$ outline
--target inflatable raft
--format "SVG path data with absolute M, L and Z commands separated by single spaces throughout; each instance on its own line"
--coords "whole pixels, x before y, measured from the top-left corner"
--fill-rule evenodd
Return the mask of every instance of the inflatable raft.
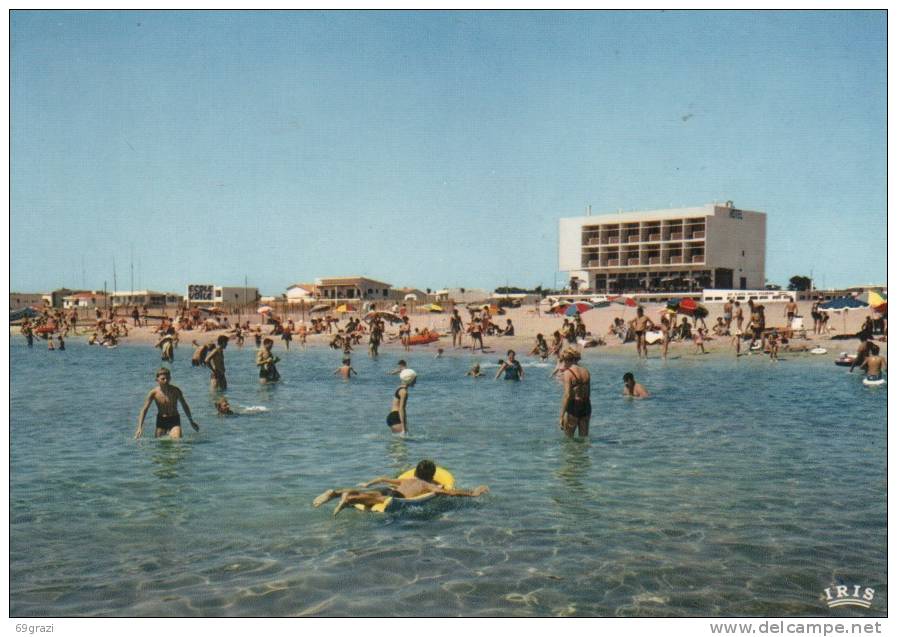
M 357 503 L 353 505 L 358 510 L 377 513 L 394 513 L 408 507 L 418 507 L 437 497 L 437 493 L 428 493 L 414 498 L 401 498 L 389 497 L 384 502 L 371 506 L 367 506 Z M 455 480 L 452 474 L 444 468 L 437 466 L 433 481 L 441 486 L 450 489 L 454 487 Z M 410 469 L 397 477 L 397 479 L 409 479 L 414 477 L 414 469 Z
M 844 366 L 848 367 L 852 365 L 855 359 L 854 355 L 847 354 L 846 352 L 842 352 L 839 356 L 834 362 L 835 365 L 840 366 Z
M 881 386 L 886 384 L 886 380 L 882 377 L 876 379 L 872 379 L 868 376 L 863 378 L 862 383 L 866 386 Z
M 434 332 L 429 332 L 426 334 L 417 334 L 412 336 L 408 339 L 410 345 L 415 345 L 428 344 L 436 341 L 440 338 L 439 335 Z

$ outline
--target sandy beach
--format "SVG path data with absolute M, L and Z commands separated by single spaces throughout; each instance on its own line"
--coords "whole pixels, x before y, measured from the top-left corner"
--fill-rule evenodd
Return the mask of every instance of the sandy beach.
M 551 334 L 562 327 L 565 317 L 542 313 L 533 305 L 517 308 L 505 308 L 505 314 L 493 318 L 498 325 L 504 327 L 507 319 L 511 319 L 515 328 L 515 336 L 488 336 L 483 339 L 488 352 L 500 357 L 510 348 L 524 355 L 532 349 L 536 334 L 541 333 L 550 341 Z M 827 349 L 830 356 L 843 351 L 854 351 L 859 343 L 856 339 L 832 339 L 842 334 L 853 335 L 860 329 L 866 317 L 872 314 L 871 310 L 855 310 L 845 313 L 833 313 L 828 323 L 830 333 L 816 336 L 812 334 L 811 301 L 798 302 L 800 316 L 804 316 L 804 325 L 807 329 L 806 339 L 796 337 L 793 341 L 796 346 L 821 347 Z M 607 345 L 586 349 L 588 357 L 599 353 L 636 356 L 634 342 L 621 343 L 619 338 L 608 334 L 608 328 L 616 317 L 629 321 L 635 317 L 636 308 L 621 305 L 592 309 L 581 316 L 587 330 L 594 336 L 603 338 Z M 472 355 L 469 340 L 465 335 L 463 348 L 452 349 L 449 327 L 450 305 L 443 313 L 412 312 L 409 316 L 412 328 L 434 330 L 443 335 L 439 342 L 411 347 L 413 351 L 436 352 L 437 348 L 442 347 L 447 355 L 467 355 L 484 356 L 478 351 Z M 129 335 L 119 340 L 121 344 L 154 344 L 158 339 L 159 320 L 151 320 L 149 326 L 134 328 L 129 318 Z M 193 329 L 178 332 L 180 348 L 189 347 L 192 340 L 207 342 L 228 331 L 223 329 L 204 331 Z M 767 327 L 786 327 L 785 302 L 766 302 Z M 709 353 L 733 353 L 731 338 L 707 336 L 704 349 Z M 274 326 L 263 324 L 263 316 L 254 314 L 228 315 L 230 323 L 249 321 L 251 329 L 261 325 L 264 334 L 269 335 Z M 397 338 L 397 327 L 387 325 L 387 341 L 381 345 L 381 352 L 402 352 L 402 347 Z M 695 353 L 695 345 L 691 342 L 672 341 L 669 348 L 670 355 Z M 710 328 L 722 314 L 723 303 L 707 304 L 709 314 L 705 321 Z M 325 333 L 308 336 L 308 347 L 327 347 L 332 336 Z M 657 323 L 665 306 L 661 304 L 644 304 L 646 316 Z M 298 309 L 284 316 L 299 325 L 304 315 Z M 92 330 L 85 330 L 83 318 L 77 336 L 69 334 L 68 338 L 86 338 Z M 339 326 L 344 326 L 350 317 L 357 317 L 359 313 L 339 314 Z M 355 349 L 355 355 L 366 355 L 366 336 Z M 279 335 L 274 337 L 274 350 L 286 349 Z M 465 307 L 459 306 L 466 327 L 470 315 Z M 659 356 L 660 346 L 650 346 L 648 356 Z M 254 346 L 253 339 L 249 335 L 244 346 Z M 312 315 L 304 313 L 306 324 L 311 316 L 322 317 L 322 313 Z M 887 354 L 887 342 L 880 342 L 883 354 Z M 11 330 L 12 337 L 21 337 L 17 328 Z M 300 347 L 294 334 L 292 349 Z M 745 306 L 745 327 L 750 313 Z

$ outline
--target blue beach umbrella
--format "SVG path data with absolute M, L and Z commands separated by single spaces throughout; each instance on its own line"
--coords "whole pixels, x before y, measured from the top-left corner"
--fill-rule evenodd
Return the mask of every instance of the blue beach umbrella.
M 818 307 L 821 311 L 834 312 L 844 312 L 842 324 L 842 333 L 846 333 L 846 316 L 848 311 L 852 310 L 868 308 L 868 304 L 853 297 L 839 297 L 822 304 Z
M 838 297 L 820 305 L 818 309 L 825 310 L 844 310 L 859 309 L 868 307 L 868 304 L 853 297 Z

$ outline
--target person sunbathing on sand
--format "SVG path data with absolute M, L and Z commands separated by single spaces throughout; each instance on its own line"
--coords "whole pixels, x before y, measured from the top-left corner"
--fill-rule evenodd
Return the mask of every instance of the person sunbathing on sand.
M 318 507 L 339 495 L 340 499 L 332 515 L 336 515 L 347 506 L 357 504 L 371 506 L 385 502 L 389 498 L 408 499 L 431 493 L 449 496 L 477 497 L 489 491 L 488 486 L 482 485 L 470 490 L 447 488 L 433 482 L 437 466 L 430 460 L 421 460 L 416 467 L 413 478 L 395 479 L 383 476 L 358 485 L 362 489 L 328 489 L 313 500 L 313 506 Z M 379 482 L 387 485 L 376 489 L 368 489 Z

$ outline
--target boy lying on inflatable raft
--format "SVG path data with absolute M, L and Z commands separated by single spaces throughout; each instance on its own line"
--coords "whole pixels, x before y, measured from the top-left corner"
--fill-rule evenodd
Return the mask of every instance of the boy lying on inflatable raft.
M 313 506 L 318 507 L 339 495 L 340 500 L 334 510 L 333 516 L 349 505 L 366 511 L 384 512 L 407 504 L 423 502 L 439 495 L 476 497 L 488 491 L 488 487 L 483 485 L 470 490 L 454 489 L 454 479 L 450 473 L 429 460 L 421 460 L 413 471 L 405 472 L 397 478 L 379 477 L 360 485 L 361 489 L 329 489 L 314 499 Z M 383 482 L 386 486 L 375 489 L 368 489 L 373 485 Z

